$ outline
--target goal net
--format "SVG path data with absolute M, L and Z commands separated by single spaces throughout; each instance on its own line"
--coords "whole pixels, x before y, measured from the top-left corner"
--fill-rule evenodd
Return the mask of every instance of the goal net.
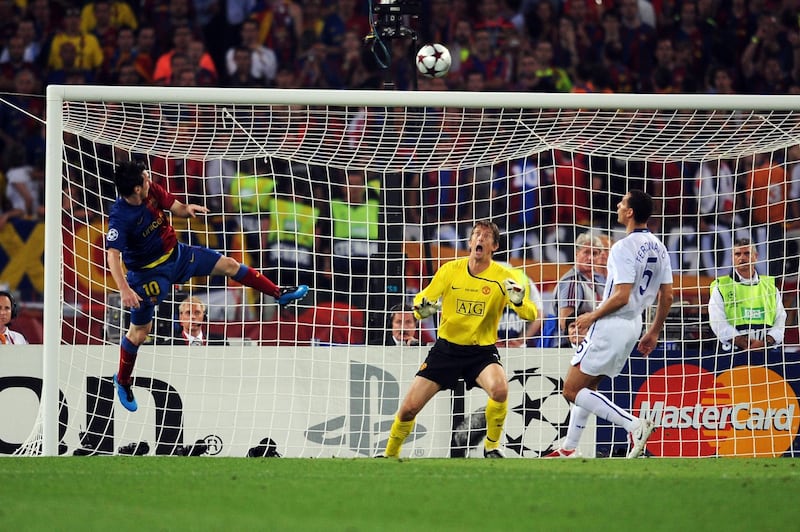
M 646 359 L 633 355 L 623 373 L 601 388 L 619 405 L 654 419 L 659 427 L 647 447 L 654 456 L 792 456 L 799 423 L 797 340 L 797 199 L 800 194 L 800 97 L 760 97 L 412 92 L 251 90 L 52 86 L 48 88 L 48 134 L 45 335 L 42 401 L 33 435 L 20 445 L 20 454 L 195 454 L 233 456 L 368 457 L 383 449 L 395 411 L 436 335 L 436 318 L 418 323 L 414 345 L 395 345 L 391 320 L 444 262 L 467 253 L 467 238 L 475 221 L 487 218 L 499 224 L 505 238 L 496 258 L 523 270 L 541 309 L 542 320 L 526 325 L 509 313 L 500 323 L 501 356 L 509 378 L 509 411 L 503 443 L 510 456 L 537 457 L 561 445 L 570 411 L 560 392 L 573 349 L 553 317 L 557 281 L 580 260 L 575 245 L 588 241 L 593 249 L 589 291 L 600 291 L 604 246 L 625 236 L 616 216 L 617 202 L 632 187 L 650 192 L 657 205 L 651 228 L 669 247 L 677 297 L 657 351 Z M 157 309 L 153 334 L 139 352 L 133 385 L 141 408 L 130 414 L 116 400 L 112 381 L 129 318 L 105 263 L 105 235 L 108 210 L 116 195 L 111 177 L 115 163 L 131 159 L 143 160 L 154 178 L 182 201 L 208 206 L 210 213 L 192 220 L 172 219 L 182 242 L 211 247 L 257 269 L 282 286 L 308 284 L 312 290 L 301 303 L 285 307 L 230 280 L 198 277 L 179 287 Z M 734 241 L 749 237 L 758 251 L 758 273 L 775 276 L 787 314 L 778 347 L 747 352 L 724 351 L 712 330 L 707 308 L 711 280 L 730 271 Z M 480 456 L 485 393 L 460 387 L 439 393 L 420 415 L 402 455 L 418 457 Z M 583 456 L 618 456 L 627 449 L 625 434 L 593 419 L 580 444 Z M 188 345 L 181 335 L 177 309 L 188 296 L 205 304 L 205 345 Z

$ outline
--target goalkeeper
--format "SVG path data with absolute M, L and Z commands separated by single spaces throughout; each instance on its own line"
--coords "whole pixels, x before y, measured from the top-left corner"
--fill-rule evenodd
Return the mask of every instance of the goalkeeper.
M 308 290 L 306 285 L 281 289 L 257 271 L 209 248 L 179 243 L 164 211 L 169 210 L 174 217 L 193 218 L 209 211 L 206 207 L 194 204 L 183 204 L 161 186 L 151 181 L 149 172 L 140 161 L 118 163 L 114 175 L 114 182 L 120 196 L 111 207 L 106 238 L 107 258 L 110 272 L 120 291 L 122 306 L 131 309 L 131 327 L 121 341 L 119 368 L 113 379 L 121 403 L 128 411 L 136 411 L 138 406 L 132 391 L 132 375 L 139 347 L 151 332 L 155 307 L 168 296 L 173 284 L 183 283 L 196 276 L 223 275 L 275 298 L 279 304 L 285 305 L 305 296 Z M 127 273 L 123 272 L 123 260 Z
M 504 458 L 500 448 L 500 440 L 507 412 L 507 377 L 501 364 L 496 344 L 499 321 L 506 306 L 511 304 L 520 317 L 527 320 L 536 320 L 537 310 L 534 304 L 526 295 L 526 288 L 515 281 L 512 271 L 491 259 L 499 246 L 500 234 L 497 225 L 489 221 L 478 221 L 473 228 L 469 242 L 469 256 L 448 262 L 439 268 L 428 287 L 417 294 L 413 302 L 416 318 L 423 319 L 442 309 L 442 316 L 438 331 L 438 338 L 416 375 L 395 417 L 383 457 L 397 457 L 404 441 L 413 429 L 416 416 L 432 397 L 441 390 L 454 388 L 459 378 L 464 378 L 468 390 L 479 385 L 489 396 L 486 409 L 487 433 L 484 443 L 484 456 L 488 458 Z

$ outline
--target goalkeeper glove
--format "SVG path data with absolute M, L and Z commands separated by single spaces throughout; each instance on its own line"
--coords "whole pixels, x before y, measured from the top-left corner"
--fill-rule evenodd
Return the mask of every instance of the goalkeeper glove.
M 525 293 L 524 287 L 517 282 L 513 278 L 509 278 L 504 281 L 504 285 L 508 295 L 509 300 L 515 305 L 518 306 L 522 304 Z
M 414 309 L 420 317 L 424 319 L 441 310 L 441 303 L 438 301 L 433 302 L 428 300 L 429 299 L 423 297 L 419 305 L 415 305 Z

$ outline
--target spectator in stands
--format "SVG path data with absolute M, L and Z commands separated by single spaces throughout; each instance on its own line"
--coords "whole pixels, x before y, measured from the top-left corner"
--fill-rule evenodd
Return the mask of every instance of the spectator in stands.
M 267 193 L 266 208 L 260 208 L 262 220 L 262 234 L 266 236 L 266 246 L 262 245 L 258 248 L 266 247 L 267 252 L 265 261 L 267 272 L 282 284 L 313 284 L 315 302 L 321 300 L 320 293 L 329 288 L 327 281 L 317 277 L 315 272 L 331 270 L 323 261 L 331 255 L 322 256 L 318 251 L 322 248 L 320 220 L 325 216 L 324 206 L 320 206 L 321 202 L 315 199 L 307 176 L 293 172 L 285 165 L 275 161 L 270 174 L 279 176 L 273 193 Z M 260 197 L 264 187 L 257 189 Z M 259 176 L 264 176 L 265 172 L 257 172 Z M 264 238 L 256 233 L 257 238 Z
M 174 217 L 191 218 L 209 212 L 205 206 L 181 202 L 159 185 L 151 181 L 149 172 L 140 161 L 130 161 L 117 164 L 113 177 L 119 196 L 110 209 L 106 239 L 108 269 L 120 293 L 122 307 L 131 310 L 131 326 L 121 342 L 119 368 L 113 379 L 121 403 L 129 411 L 137 410 L 138 406 L 131 387 L 133 383 L 133 371 L 139 348 L 145 341 L 152 330 L 155 307 L 168 297 L 174 284 L 181 284 L 196 276 L 224 276 L 276 299 L 279 304 L 289 304 L 305 296 L 308 290 L 307 286 L 280 288 L 259 272 L 212 249 L 178 243 L 174 229 L 163 212 L 168 209 Z
M 270 240 L 280 236 L 281 232 L 275 232 L 275 226 L 273 222 L 273 234 L 268 232 L 271 224 L 268 216 L 273 217 L 278 214 L 270 210 L 274 194 L 275 184 L 275 178 L 264 171 L 262 163 L 252 159 L 248 159 L 240 162 L 236 171 L 225 188 L 225 212 L 230 213 L 238 230 L 244 237 L 246 249 L 258 250 L 264 248 L 260 243 L 262 234 L 270 234 Z M 261 257 L 256 254 L 256 264 L 266 266 Z M 280 283 L 280 278 L 273 273 L 271 277 L 277 279 Z M 258 163 L 259 171 L 255 170 Z
M 519 59 L 516 75 L 516 82 L 513 86 L 513 90 L 524 92 L 556 92 L 555 81 L 552 76 L 539 76 L 545 70 L 541 67 L 536 55 L 532 53 L 525 53 Z
M 112 6 L 110 2 L 106 0 L 98 0 L 84 6 L 82 13 L 92 6 L 94 7 L 95 22 L 94 27 L 90 28 L 84 27 L 83 17 L 81 27 L 82 31 L 96 36 L 103 50 L 106 59 L 113 55 L 114 50 L 117 43 L 117 36 L 120 26 L 114 23 L 112 16 Z M 136 24 L 135 20 L 129 23 L 125 27 L 135 28 Z
M 589 190 L 589 181 L 590 177 L 588 157 L 583 154 L 556 149 L 545 153 L 541 164 L 542 186 L 547 189 L 554 204 L 551 208 L 546 208 L 544 214 L 545 221 L 554 222 L 552 229 L 562 225 L 590 225 L 591 215 L 591 198 Z
M 553 66 L 564 69 L 572 81 L 575 77 L 575 71 L 581 60 L 580 54 L 577 41 L 577 34 L 574 21 L 565 15 L 558 18 L 558 39 L 555 41 L 553 49 Z
M 22 37 L 17 34 L 9 38 L 8 43 L 0 59 L 0 91 L 7 92 L 13 92 L 16 74 L 25 69 L 34 72 L 38 70 L 32 62 L 25 59 L 25 45 Z
M 98 25 L 104 26 L 110 26 L 114 28 L 128 27 L 134 30 L 138 27 L 138 22 L 137 18 L 128 2 L 113 0 L 95 0 L 95 1 L 84 4 L 80 14 L 80 22 L 81 30 L 88 33 L 95 32 Z
M 256 9 L 256 6 L 260 4 L 258 0 L 227 0 L 224 4 L 224 16 L 225 24 L 228 30 L 226 35 L 216 36 L 221 39 L 225 49 L 237 45 L 241 29 L 241 24 L 249 17 L 250 13 Z
M 483 30 L 488 32 L 490 39 L 490 44 L 492 48 L 497 49 L 501 47 L 504 36 L 508 31 L 516 32 L 516 29 L 508 16 L 503 12 L 501 4 L 505 4 L 505 2 L 500 0 L 479 0 L 477 6 L 478 16 L 473 26 L 476 31 Z
M 168 52 L 162 54 L 157 60 L 153 76 L 154 82 L 162 84 L 168 84 L 172 74 L 172 56 L 175 54 L 181 54 L 188 58 L 190 53 L 190 45 L 194 39 L 191 27 L 183 23 L 175 28 L 172 37 L 173 48 Z M 204 52 L 201 56 L 199 61 L 199 65 L 209 71 L 216 75 L 217 71 L 212 59 L 209 54 Z
M 178 311 L 178 320 L 180 328 L 175 337 L 171 339 L 170 343 L 180 345 L 200 346 L 205 345 L 228 345 L 227 341 L 223 335 L 213 333 L 208 331 L 208 316 L 205 303 L 199 298 L 195 296 L 189 296 L 180 303 Z
M 527 33 L 534 42 L 545 40 L 552 43 L 556 41 L 558 37 L 557 12 L 552 2 L 548 1 L 537 1 L 533 9 L 527 12 L 525 19 L 525 24 L 527 28 Z
M 218 85 L 218 77 L 216 69 L 209 69 L 214 66 L 209 54 L 206 52 L 204 43 L 198 39 L 192 39 L 188 46 L 187 57 L 189 61 L 189 65 L 193 72 L 196 85 L 209 87 Z
M 505 218 L 501 225 L 505 226 L 508 240 L 509 256 L 513 258 L 525 258 L 541 261 L 540 176 L 537 153 L 523 159 L 511 161 L 507 166 L 503 165 L 495 169 L 495 174 L 492 196 L 503 199 L 495 204 L 495 212 L 502 212 Z
M 595 62 L 600 59 L 599 50 L 595 49 L 592 38 L 600 32 L 599 21 L 589 9 L 586 0 L 566 0 L 563 14 L 571 19 L 574 26 L 576 48 L 581 62 Z
M 304 0 L 302 3 L 302 12 L 303 27 L 300 36 L 300 41 L 309 40 L 315 41 L 321 37 L 324 24 L 324 13 L 322 4 L 322 0 Z
M 267 0 L 261 3 L 264 7 L 253 12 L 250 17 L 257 22 L 258 26 L 257 40 L 273 50 L 278 44 L 278 33 L 284 34 L 280 39 L 288 39 L 291 43 L 291 47 L 296 48 L 299 44 L 304 27 L 303 14 L 303 9 L 300 4 L 291 0 Z
M 328 48 L 321 42 L 315 42 L 310 45 L 309 49 L 299 55 L 296 66 L 297 77 L 297 81 L 300 87 L 305 88 L 329 88 L 337 86 L 337 80 L 335 71 L 328 57 Z
M 193 2 L 189 0 L 174 0 L 160 1 L 145 2 L 141 10 L 141 18 L 155 28 L 157 42 L 162 46 L 174 42 L 174 36 L 179 28 L 188 27 L 190 35 L 200 37 L 203 33 L 197 21 Z
M 101 71 L 100 80 L 104 83 L 113 83 L 119 76 L 119 71 L 122 65 L 135 65 L 137 53 L 135 49 L 135 37 L 134 30 L 128 27 L 122 27 L 117 32 L 116 46 L 105 57 L 104 63 Z
M 706 65 L 712 58 L 711 51 L 713 47 L 711 40 L 716 28 L 707 26 L 710 21 L 699 19 L 698 2 L 691 0 L 684 0 L 680 5 L 680 14 L 674 26 L 670 35 L 677 49 L 686 44 L 686 49 L 690 51 L 688 55 L 688 60 L 684 66 L 686 70 L 685 76 L 694 79 L 701 79 Z
M 27 159 L 24 146 L 16 144 L 7 149 L 7 164 L 5 197 L 11 207 L 7 214 L 7 218 L 20 217 L 39 219 L 44 219 L 44 210 L 42 202 L 43 188 L 43 169 L 36 169 Z
M 497 323 L 502 309 L 511 304 L 524 319 L 537 318 L 537 309 L 530 300 L 525 299 L 525 288 L 515 281 L 508 269 L 494 262 L 492 257 L 500 245 L 500 230 L 495 224 L 487 221 L 480 221 L 475 224 L 469 241 L 470 255 L 442 264 L 429 285 L 414 297 L 415 314 L 419 318 L 426 318 L 442 309 L 438 338 L 414 379 L 397 412 L 391 427 L 386 447 L 380 457 L 398 457 L 403 443 L 413 429 L 417 415 L 440 390 L 454 388 L 460 379 L 464 379 L 468 390 L 478 385 L 489 395 L 485 411 L 487 432 L 484 442 L 484 458 L 502 459 L 501 438 L 508 407 L 508 381 L 497 351 Z
M 460 76 L 461 68 L 463 64 L 470 56 L 473 45 L 473 30 L 468 20 L 458 20 L 453 27 L 452 36 L 450 40 L 445 42 L 451 54 L 451 67 L 448 75 L 448 79 Z
M 669 37 L 661 37 L 656 41 L 655 56 L 655 63 L 653 72 L 649 79 L 642 79 L 642 87 L 651 92 L 664 93 L 674 93 L 681 92 L 682 87 L 681 82 L 686 74 L 676 63 L 675 52 L 672 39 Z
M 49 0 L 33 0 L 28 3 L 28 9 L 30 16 L 34 21 L 34 25 L 37 39 L 41 47 L 39 57 L 39 67 L 44 68 L 48 59 L 52 41 L 57 31 L 58 25 L 56 17 L 54 17 L 51 9 Z
M 153 79 L 156 61 L 159 56 L 155 30 L 154 26 L 144 25 L 139 27 L 136 33 L 136 42 L 134 50 L 136 55 L 136 60 L 135 64 L 138 72 L 146 82 L 151 83 Z
M 186 53 L 178 52 L 170 53 L 169 60 L 169 65 L 167 69 L 160 71 L 163 73 L 169 73 L 165 77 L 158 73 L 154 74 L 154 84 L 167 86 L 171 85 L 180 87 L 179 78 L 183 71 L 188 69 L 193 71 L 190 67 L 189 59 Z
M 632 84 L 636 90 L 640 90 L 642 81 L 647 79 L 652 75 L 656 33 L 653 27 L 645 23 L 641 19 L 638 0 L 620 0 L 619 4 L 620 22 L 619 32 L 621 48 L 621 59 L 623 64 L 627 65 L 632 76 Z
M 451 18 L 451 2 L 448 0 L 432 0 L 430 3 L 430 12 L 428 16 L 422 19 L 422 23 L 421 34 L 422 38 L 421 42 L 436 43 L 441 43 L 445 44 L 451 41 L 454 31 Z
M 729 351 L 734 347 L 738 350 L 754 350 L 775 348 L 783 342 L 786 317 L 786 312 L 774 277 L 757 273 L 755 266 L 759 257 L 755 247 L 749 239 L 737 239 L 733 246 L 733 268 L 731 274 L 717 278 L 712 282 L 708 308 L 710 326 L 719 340 L 724 351 Z
M 694 184 L 695 201 L 699 215 L 698 219 L 700 257 L 703 268 L 712 276 L 717 277 L 721 275 L 722 269 L 731 264 L 731 254 L 734 238 L 734 227 L 743 227 L 744 225 L 735 209 L 736 189 L 735 177 L 728 161 L 720 160 L 717 161 L 704 161 L 698 164 L 693 176 Z
M 391 346 L 416 346 L 420 345 L 419 332 L 419 321 L 414 314 L 413 307 L 406 305 L 401 304 L 393 306 L 390 310 L 389 323 L 390 329 L 387 333 L 384 345 Z
M 242 24 L 240 34 L 241 41 L 239 46 L 229 48 L 226 54 L 226 69 L 230 80 L 234 77 L 243 83 L 248 76 L 262 86 L 270 86 L 274 84 L 279 64 L 275 52 L 270 48 L 259 42 L 258 23 L 255 19 L 247 19 Z M 246 49 L 250 55 L 249 69 L 247 73 L 241 72 L 235 60 L 235 53 L 242 48 Z
M 338 85 L 342 88 L 378 88 L 379 80 L 381 75 L 372 53 L 363 47 L 363 37 L 358 35 L 355 31 L 347 30 L 343 36 L 341 52 L 337 57 L 336 66 Z
M 5 290 L 0 290 L 0 345 L 17 345 L 28 344 L 28 342 L 23 334 L 12 330 L 8 327 L 11 323 L 13 319 L 17 317 L 18 309 L 15 299 L 11 293 Z
M 338 53 L 342 44 L 345 32 L 349 30 L 353 31 L 358 35 L 365 37 L 371 30 L 369 20 L 366 14 L 363 10 L 357 9 L 357 2 L 354 0 L 333 0 L 333 8 L 325 18 L 321 36 L 321 41 L 328 49 L 329 53 Z
M 711 94 L 734 94 L 737 92 L 735 88 L 736 84 L 731 69 L 718 65 L 712 65 L 709 69 L 707 83 L 707 92 Z
M 68 7 L 65 12 L 63 23 L 63 30 L 55 35 L 51 44 L 49 52 L 48 67 L 52 71 L 67 71 L 74 69 L 86 72 L 94 79 L 104 60 L 104 55 L 98 39 L 92 34 L 82 31 L 80 27 L 80 9 L 73 7 Z M 64 63 L 65 59 L 72 60 L 71 66 Z M 68 45 L 72 46 L 66 52 L 61 49 Z
M 789 44 L 786 34 L 778 23 L 777 19 L 773 14 L 764 12 L 759 16 L 757 28 L 741 58 L 741 68 L 745 92 L 751 93 L 770 94 L 784 92 L 787 88 L 783 79 L 784 72 L 788 73 L 792 63 L 793 47 Z
M 602 243 L 588 232 L 579 234 L 575 241 L 575 265 L 559 279 L 554 292 L 554 314 L 558 321 L 558 328 L 561 334 L 561 345 L 565 347 L 569 345 L 567 334 L 567 318 L 576 317 L 595 309 L 599 303 L 603 295 L 599 284 L 594 277 L 594 261 L 599 255 Z
M 544 84 L 554 86 L 556 91 L 561 92 L 570 92 L 572 88 L 572 81 L 568 72 L 563 68 L 554 63 L 554 52 L 553 45 L 550 41 L 540 40 L 535 44 L 534 51 L 539 67 L 537 71 L 537 76 L 542 79 Z
M 247 48 L 240 46 L 234 50 L 232 58 L 234 66 L 233 71 L 229 71 L 225 81 L 224 86 L 229 87 L 248 87 L 252 88 L 265 86 L 263 78 L 256 78 L 252 73 L 252 52 Z
M 19 23 L 13 36 L 21 39 L 22 52 L 19 58 L 15 58 L 16 62 L 20 60 L 26 63 L 34 64 L 38 61 L 41 50 L 41 44 L 37 39 L 35 27 L 33 19 L 29 18 L 23 18 Z M 11 61 L 12 57 L 11 50 L 11 38 L 9 38 L 8 45 L 5 47 L 0 55 L 0 63 L 5 63 Z
M 684 216 L 696 211 L 691 193 L 692 183 L 684 176 L 685 170 L 685 163 L 676 161 L 648 161 L 645 166 L 646 170 L 647 182 L 646 190 L 650 193 L 655 202 L 655 208 L 659 215 L 651 217 L 650 224 L 653 231 L 660 234 L 668 233 L 674 229 L 682 226 Z
M 379 183 L 375 181 L 368 182 L 365 173 L 360 170 L 349 170 L 344 177 L 344 181 L 338 194 L 330 199 L 330 231 L 331 269 L 333 277 L 334 298 L 342 300 L 357 308 L 366 308 L 369 286 L 369 279 L 371 258 L 378 250 L 380 205 L 381 203 Z
M 503 90 L 508 84 L 511 77 L 510 66 L 504 56 L 496 54 L 491 45 L 491 35 L 487 29 L 474 31 L 474 39 L 469 56 L 461 65 L 461 71 L 465 86 L 469 74 L 473 72 L 483 73 L 486 90 Z
M 100 69 L 90 69 L 82 68 L 78 62 L 79 56 L 78 51 L 73 42 L 63 42 L 59 49 L 59 54 L 61 66 L 57 68 L 51 68 L 48 73 L 46 81 L 47 84 L 61 84 L 76 83 L 72 80 L 83 80 L 79 83 L 94 83 L 97 79 Z
M 780 278 L 785 273 L 784 269 L 786 265 L 785 257 L 791 254 L 785 247 L 785 225 L 789 192 L 789 184 L 786 178 L 786 171 L 778 153 L 760 153 L 751 158 L 745 158 L 748 165 L 752 164 L 752 169 L 746 173 L 746 184 L 743 197 L 739 195 L 741 201 L 746 200 L 738 205 L 749 213 L 748 223 L 754 240 L 758 242 L 759 256 L 767 262 L 767 273 Z

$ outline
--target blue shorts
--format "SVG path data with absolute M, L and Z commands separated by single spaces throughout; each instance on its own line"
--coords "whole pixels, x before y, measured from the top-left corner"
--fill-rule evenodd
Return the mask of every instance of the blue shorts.
M 218 252 L 208 248 L 179 243 L 173 250 L 172 255 L 163 263 L 151 268 L 134 271 L 128 271 L 126 278 L 131 288 L 143 298 L 138 308 L 131 308 L 131 323 L 135 325 L 145 325 L 152 321 L 154 314 L 154 308 L 171 294 L 172 285 L 184 283 L 193 277 L 210 275 L 216 264 L 223 255 Z

